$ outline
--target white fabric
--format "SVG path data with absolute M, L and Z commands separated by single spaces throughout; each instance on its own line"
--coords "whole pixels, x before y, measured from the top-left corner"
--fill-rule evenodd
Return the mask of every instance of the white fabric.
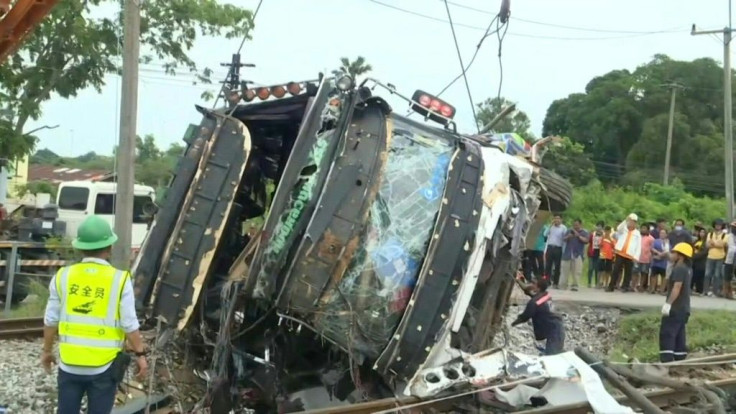
M 615 251 L 624 253 L 637 261 L 641 254 L 641 246 L 642 238 L 638 229 L 631 230 L 632 234 L 631 239 L 627 248 L 628 251 L 622 252 L 625 243 L 628 236 L 629 231 L 627 227 L 627 221 L 623 221 L 616 229 L 616 238 Z

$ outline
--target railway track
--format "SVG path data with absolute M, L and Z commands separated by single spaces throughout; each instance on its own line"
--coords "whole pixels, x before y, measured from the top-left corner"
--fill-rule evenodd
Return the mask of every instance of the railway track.
M 0 340 L 43 337 L 43 331 L 44 321 L 42 317 L 35 317 L 33 318 L 22 318 L 0 319 Z
M 384 413 L 419 413 L 430 408 L 437 410 L 450 409 L 453 401 L 449 399 L 435 402 L 431 401 L 422 402 L 412 398 L 399 399 L 390 398 L 386 399 L 324 409 L 307 410 L 304 414 L 361 414 Z M 695 392 L 668 389 L 643 393 L 647 398 L 662 409 L 672 408 L 681 405 L 686 406 L 691 403 L 697 396 Z M 518 414 L 586 414 L 591 412 L 591 406 L 586 403 L 559 406 L 514 412 Z M 706 383 L 722 390 L 731 395 L 736 392 L 736 378 L 723 379 Z M 628 398 L 620 396 L 617 400 L 622 404 L 632 406 Z

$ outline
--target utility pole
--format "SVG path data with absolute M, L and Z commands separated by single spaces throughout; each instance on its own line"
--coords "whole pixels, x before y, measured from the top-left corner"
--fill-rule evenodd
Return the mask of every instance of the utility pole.
M 669 182 L 670 167 L 671 157 L 671 150 L 673 137 L 674 117 L 675 113 L 676 91 L 679 85 L 675 84 L 667 85 L 671 87 L 671 99 L 669 116 L 668 133 L 667 140 L 665 161 L 664 172 L 664 179 L 663 183 L 666 187 Z
M 732 90 L 731 82 L 732 78 L 730 56 L 730 42 L 732 38 L 733 29 L 730 25 L 730 3 L 729 6 L 729 26 L 721 30 L 696 31 L 694 23 L 692 27 L 691 35 L 713 34 L 722 33 L 724 46 L 724 124 L 725 152 L 724 156 L 725 162 L 725 193 L 727 206 L 726 213 L 729 222 L 733 221 L 734 193 L 733 166 L 733 141 L 732 118 L 733 111 L 731 98 Z
M 125 0 L 124 11 L 123 68 L 122 72 L 120 126 L 119 144 L 117 154 L 117 172 L 115 206 L 115 232 L 119 238 L 117 243 L 113 246 L 112 255 L 113 266 L 123 269 L 130 269 L 134 191 L 134 170 L 137 128 L 138 65 L 140 43 L 140 13 L 139 2 L 144 0 Z

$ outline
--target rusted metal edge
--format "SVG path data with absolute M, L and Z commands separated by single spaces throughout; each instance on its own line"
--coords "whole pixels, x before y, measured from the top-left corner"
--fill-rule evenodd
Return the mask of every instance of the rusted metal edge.
M 311 312 L 318 305 L 328 287 L 339 283 L 358 246 L 370 208 L 376 198 L 383 173 L 390 136 L 386 130 L 386 115 L 376 97 L 365 104 L 356 106 L 348 128 L 340 145 L 340 154 L 332 166 L 319 200 L 318 206 L 309 223 L 292 271 L 297 275 L 305 275 L 290 285 L 282 298 L 282 304 L 299 312 Z
M 482 180 L 484 164 L 479 145 L 469 140 L 463 140 L 459 144 L 448 168 L 446 185 L 438 217 L 422 268 L 409 304 L 393 337 L 373 367 L 383 374 L 408 380 L 426 359 L 435 343 L 437 334 L 447 322 L 467 262 L 473 249 L 482 205 Z

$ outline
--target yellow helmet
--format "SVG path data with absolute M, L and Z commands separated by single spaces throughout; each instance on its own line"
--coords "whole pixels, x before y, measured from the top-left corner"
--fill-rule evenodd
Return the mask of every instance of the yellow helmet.
M 672 250 L 672 251 L 677 252 L 688 258 L 691 258 L 693 254 L 693 248 L 690 244 L 683 242 L 681 242 L 676 245 Z

